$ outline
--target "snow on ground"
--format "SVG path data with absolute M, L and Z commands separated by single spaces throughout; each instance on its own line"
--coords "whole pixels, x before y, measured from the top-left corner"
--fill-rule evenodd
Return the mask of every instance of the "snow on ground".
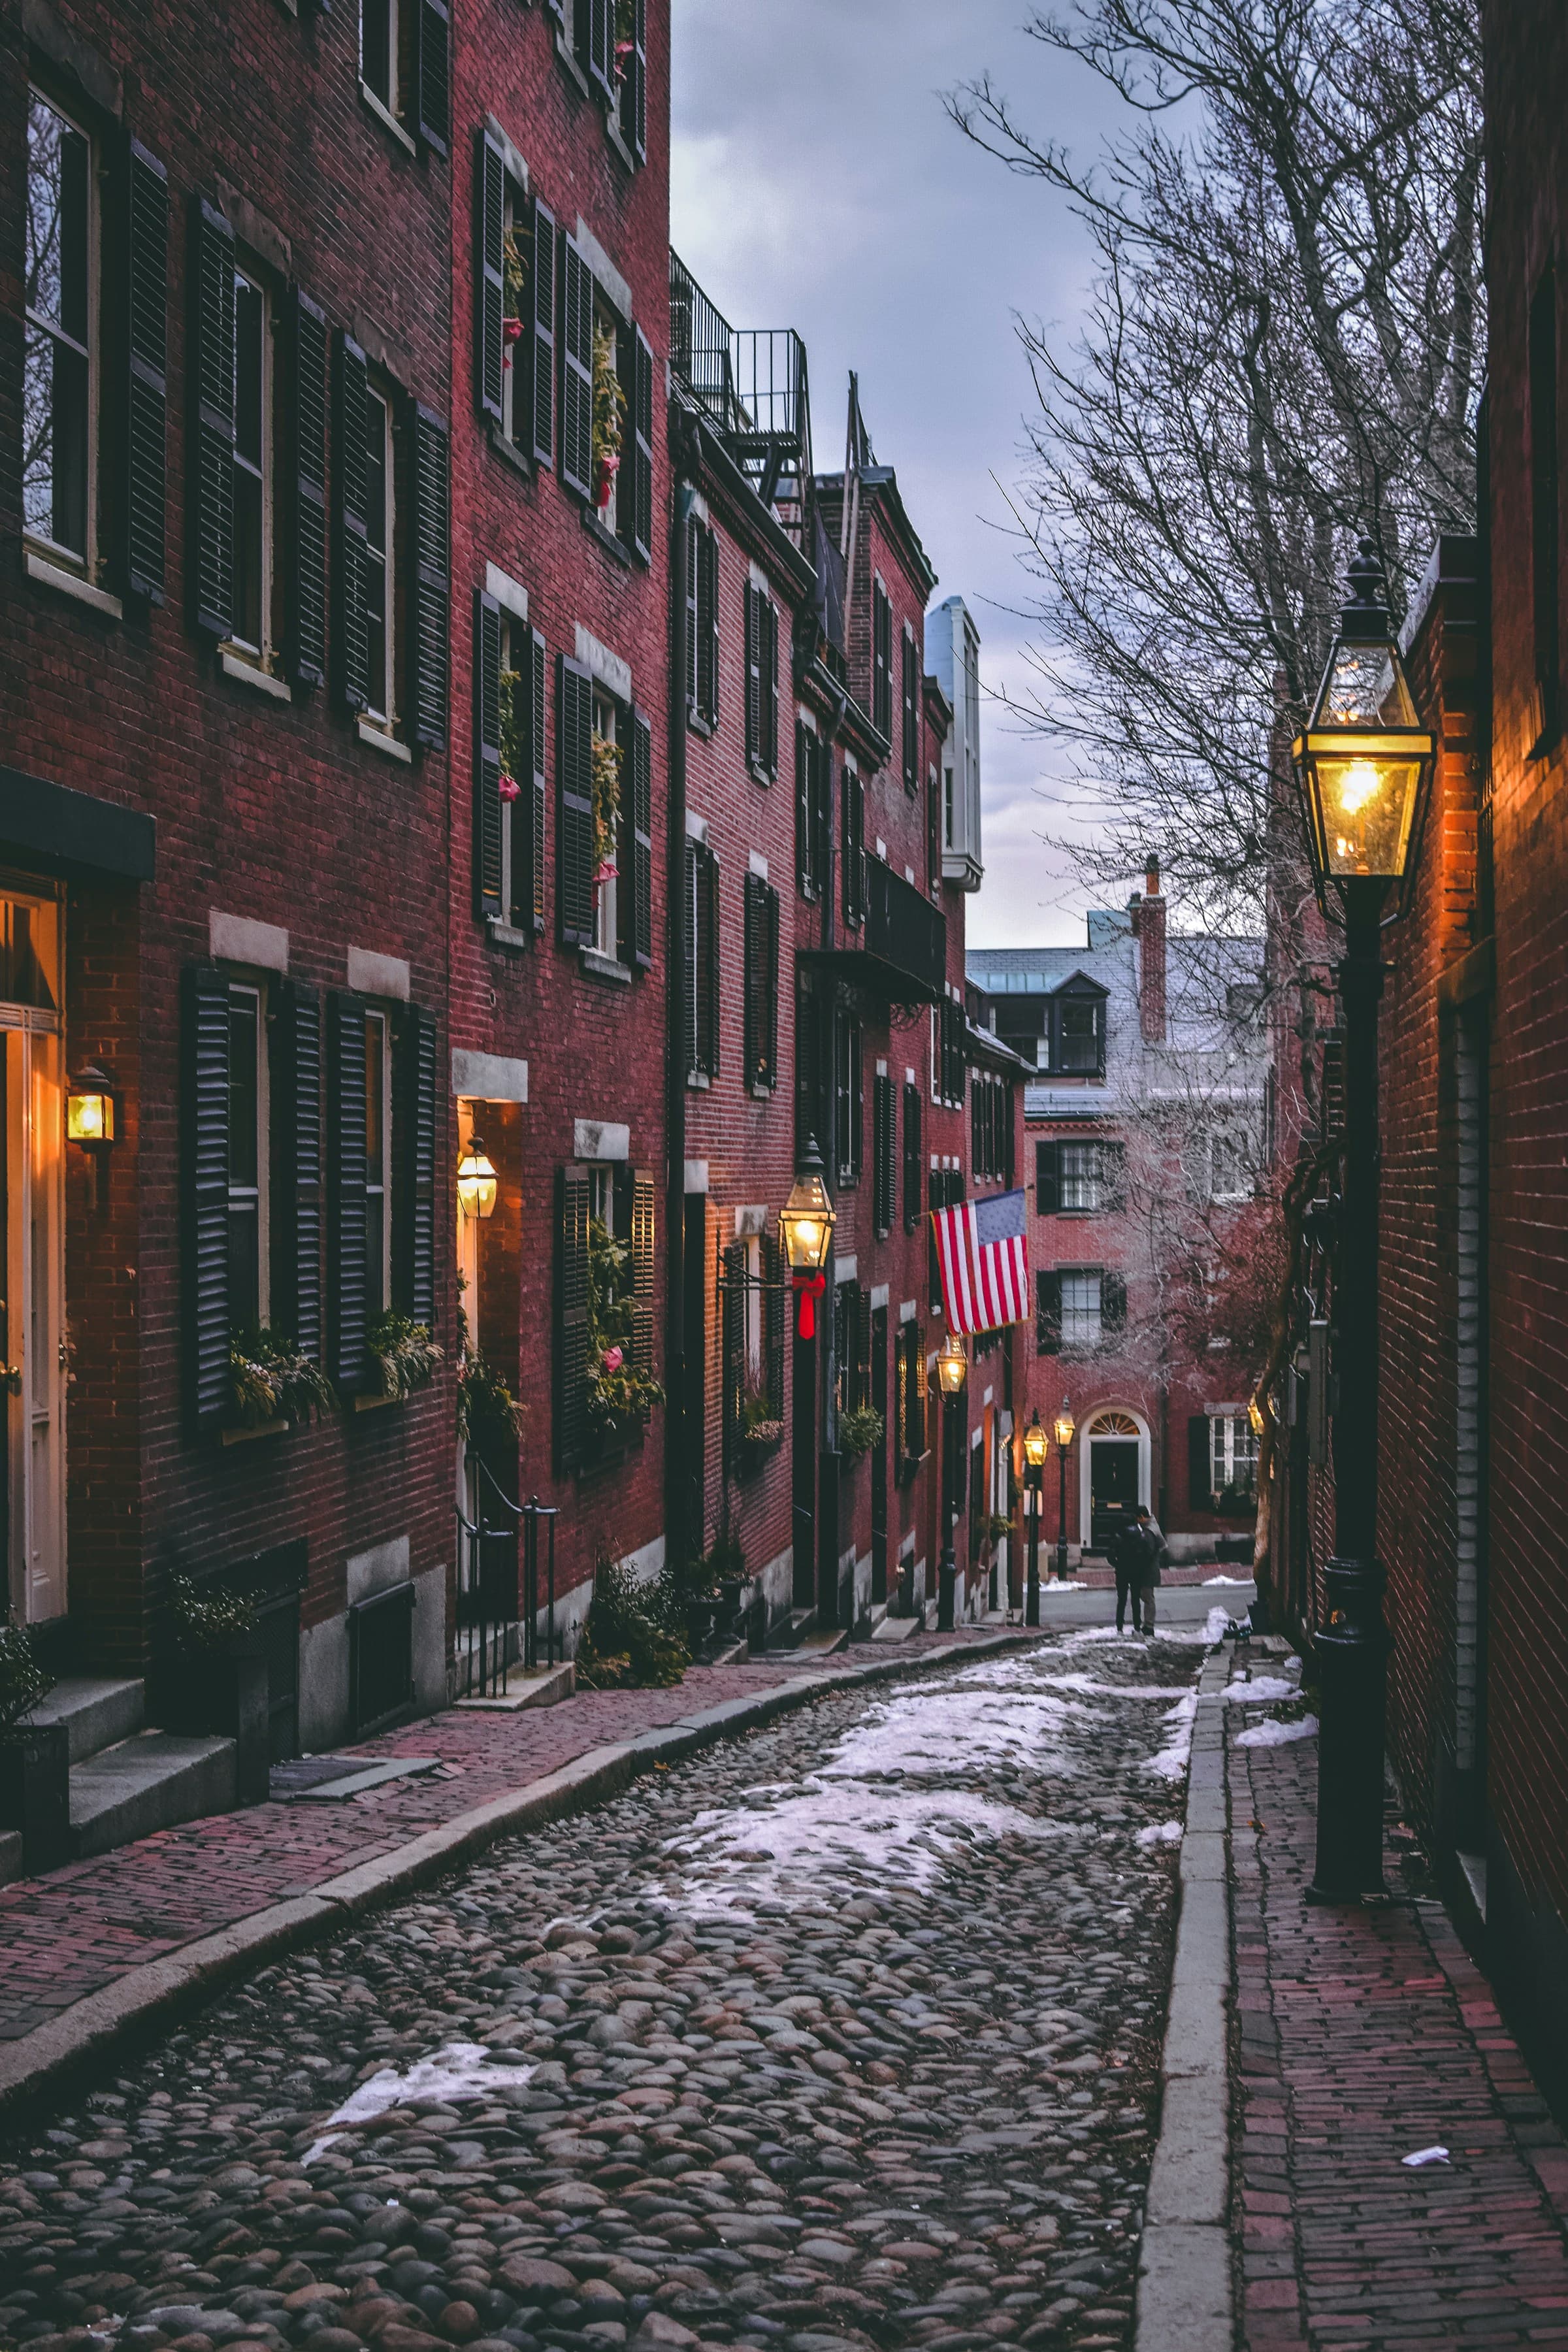
M 1235 1746 L 1272 1747 L 1317 1736 L 1319 1727 L 1318 1717 L 1308 1716 L 1299 1720 L 1289 1722 L 1272 1717 L 1251 1726 L 1236 1735 Z
M 1166 1746 L 1145 1764 L 1144 1769 L 1173 1781 L 1180 1779 L 1186 1771 L 1189 1764 L 1193 1725 L 1198 1703 L 1196 1691 L 1187 1691 L 1162 1720 L 1170 1730 Z
M 1254 1580 L 1251 1577 L 1237 1578 L 1219 1573 L 1203 1580 L 1203 1588 L 1246 1586 L 1249 1588 Z
M 1135 1843 L 1143 1847 L 1179 1843 L 1184 1835 L 1184 1824 L 1176 1820 L 1146 1825 L 1136 1832 Z
M 1300 1696 L 1300 1687 L 1296 1681 L 1272 1676 L 1260 1676 L 1249 1681 L 1237 1679 L 1227 1685 L 1221 1696 L 1228 1702 L 1243 1704 L 1260 1703 L 1293 1699 Z
M 400 2074 L 395 2068 L 383 2068 L 363 2083 L 326 2119 L 329 2125 L 351 2125 L 369 2121 L 395 2107 L 419 2103 L 450 2103 L 491 2099 L 502 2079 L 510 2086 L 521 2085 L 535 2070 L 528 2063 L 508 2064 L 502 2074 L 489 2046 L 459 2041 L 443 2045 Z M 343 2135 L 330 2130 L 316 2140 L 301 2159 L 304 2166 L 313 2163 Z

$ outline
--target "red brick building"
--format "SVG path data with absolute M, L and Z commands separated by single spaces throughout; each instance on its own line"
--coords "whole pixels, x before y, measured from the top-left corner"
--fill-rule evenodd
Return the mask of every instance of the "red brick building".
M 265 1599 L 275 1746 L 325 1746 L 393 1707 L 445 1697 L 451 1399 L 446 1365 L 413 1393 L 385 1400 L 381 1363 L 410 1320 L 453 1339 L 442 1242 L 451 1209 L 436 1072 L 446 1066 L 451 128 L 440 11 L 411 78 L 378 10 L 324 15 L 247 9 L 244 60 L 226 21 L 74 0 L 30 0 L 0 12 L 0 209 L 10 226 L 0 272 L 0 619 L 5 965 L 0 1003 L 6 1073 L 5 1538 L 10 1600 L 60 1668 L 136 1679 L 153 1656 L 170 1574 L 242 1578 Z M 62 1140 L 67 1081 L 112 1103 L 113 1143 L 82 1149 Z M 234 1344 L 268 1376 L 247 1400 L 236 1391 Z M 327 1375 L 339 1402 L 301 1415 L 300 1389 Z

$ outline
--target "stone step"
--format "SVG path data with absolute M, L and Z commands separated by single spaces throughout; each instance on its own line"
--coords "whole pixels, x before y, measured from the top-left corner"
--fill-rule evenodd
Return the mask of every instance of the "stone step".
M 793 1609 L 770 1630 L 767 1645 L 769 1651 L 792 1650 L 798 1647 L 803 1638 L 815 1625 L 816 1613 L 814 1608 Z
M 33 1709 L 31 1719 L 40 1725 L 64 1725 L 68 1727 L 69 1761 L 72 1765 L 141 1731 L 145 1722 L 145 1688 L 142 1680 L 73 1676 L 62 1678 Z
M 542 1666 L 531 1670 L 514 1665 L 506 1670 L 506 1689 L 489 1695 L 461 1697 L 455 1702 L 456 1711 L 512 1714 L 530 1708 L 552 1706 L 573 1696 L 575 1686 L 575 1665 L 569 1661 L 552 1667 Z
M 871 1637 L 876 1642 L 902 1642 L 922 1629 L 922 1621 L 919 1616 L 899 1617 L 888 1615 L 874 1628 Z
M 235 1741 L 216 1737 L 189 1738 L 145 1730 L 88 1758 L 70 1770 L 69 1802 L 73 1843 L 79 1857 L 100 1853 L 179 1822 L 233 1810 L 237 1801 L 237 1749 Z
M 830 1655 L 847 1647 L 849 1641 L 848 1629 L 840 1627 L 815 1629 L 805 1633 L 794 1646 L 798 1654 L 816 1657 Z

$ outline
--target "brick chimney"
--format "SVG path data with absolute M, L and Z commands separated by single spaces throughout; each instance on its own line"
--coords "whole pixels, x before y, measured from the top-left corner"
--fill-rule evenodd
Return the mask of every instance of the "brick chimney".
M 1140 950 L 1140 1008 L 1142 1036 L 1146 1043 L 1164 1043 L 1167 1032 L 1167 982 L 1166 906 L 1161 892 L 1161 877 L 1157 857 L 1149 856 L 1144 891 L 1139 908 L 1136 929 Z

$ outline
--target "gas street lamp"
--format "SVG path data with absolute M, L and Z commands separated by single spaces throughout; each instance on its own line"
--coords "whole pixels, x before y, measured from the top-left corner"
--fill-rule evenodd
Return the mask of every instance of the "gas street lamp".
M 1040 1423 L 1037 1408 L 1023 1437 L 1029 1522 L 1027 1580 L 1025 1624 L 1037 1627 L 1040 1622 L 1038 1557 L 1039 1526 L 1043 1498 L 1044 1466 L 1048 1450 L 1048 1434 Z
M 815 1137 L 808 1137 L 790 1194 L 778 1217 L 779 1243 L 792 1273 L 799 1303 L 797 1331 L 801 1339 L 816 1338 L 815 1301 L 826 1291 L 826 1267 L 837 1217 L 826 1186 L 824 1166 Z
M 1068 1454 L 1076 1433 L 1076 1425 L 1068 1399 L 1065 1395 L 1053 1426 L 1058 1449 L 1059 1490 L 1058 1506 L 1058 1537 L 1057 1564 L 1058 1581 L 1065 1581 L 1068 1570 L 1067 1489 L 1067 1469 Z
M 1381 1607 L 1385 1575 L 1376 1558 L 1378 1412 L 1378 1003 L 1384 988 L 1380 933 L 1386 891 L 1404 878 L 1421 788 L 1436 755 L 1435 737 L 1421 728 L 1388 614 L 1383 572 L 1373 542 L 1364 539 L 1350 569 L 1350 588 L 1316 705 L 1291 754 L 1305 805 L 1319 899 L 1328 908 L 1331 890 L 1342 908 L 1346 950 L 1337 970 L 1345 1046 L 1345 1150 L 1333 1296 L 1335 1555 L 1324 1570 L 1326 1621 L 1317 1635 L 1321 1683 L 1316 1861 L 1309 1901 L 1350 1900 L 1382 1890 L 1382 1816 L 1388 1640 Z
M 966 1383 L 968 1364 L 963 1339 L 955 1332 L 950 1332 L 937 1356 L 937 1377 L 943 1402 L 942 1489 L 943 1544 L 939 1570 L 939 1630 L 953 1629 L 956 1569 L 953 1532 L 960 1502 L 953 1493 L 953 1448 L 952 1419 Z

